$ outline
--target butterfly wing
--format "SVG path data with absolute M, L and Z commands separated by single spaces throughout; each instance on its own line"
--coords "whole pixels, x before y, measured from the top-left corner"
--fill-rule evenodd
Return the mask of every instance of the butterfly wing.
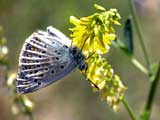
M 70 48 L 66 45 L 68 44 L 64 44 L 60 41 L 62 38 L 65 39 L 65 36 L 61 37 L 58 33 L 58 36 L 56 33 L 52 34 L 48 32 L 40 31 L 33 33 L 25 42 L 22 49 L 19 60 L 19 67 L 17 81 L 17 88 L 20 93 L 27 93 L 32 92 L 39 89 L 43 87 L 45 87 L 54 82 L 62 78 L 72 71 L 77 65 L 76 62 L 73 57 L 70 53 Z M 53 29 L 52 32 L 54 32 Z

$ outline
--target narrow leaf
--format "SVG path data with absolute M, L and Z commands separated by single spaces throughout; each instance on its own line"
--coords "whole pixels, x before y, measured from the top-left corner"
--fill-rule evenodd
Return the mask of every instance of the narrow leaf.
M 124 29 L 124 35 L 126 46 L 127 48 L 129 53 L 133 54 L 133 33 L 131 21 L 131 20 L 130 16 L 126 21 Z

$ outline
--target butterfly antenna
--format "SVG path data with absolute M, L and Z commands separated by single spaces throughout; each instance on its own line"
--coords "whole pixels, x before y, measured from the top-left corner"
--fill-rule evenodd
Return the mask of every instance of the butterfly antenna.
M 81 48 L 80 53 L 81 53 L 87 40 L 89 38 L 86 38 Z M 91 53 L 86 59 L 87 60 L 88 59 L 95 54 L 95 51 Z
M 82 47 L 81 48 L 80 53 L 81 53 L 87 40 L 89 38 L 87 37 L 83 43 Z

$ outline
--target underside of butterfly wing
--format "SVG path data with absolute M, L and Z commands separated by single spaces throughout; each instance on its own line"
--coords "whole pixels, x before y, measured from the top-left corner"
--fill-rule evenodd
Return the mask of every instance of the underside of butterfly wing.
M 39 89 L 43 87 L 45 87 L 54 82 L 62 78 L 72 71 L 73 69 L 77 67 L 77 64 L 73 57 L 70 53 L 70 48 L 61 42 L 60 43 L 59 37 L 55 35 L 51 35 L 50 33 L 42 31 L 39 31 L 34 33 L 28 38 L 27 38 L 23 46 L 19 59 L 19 67 L 17 81 L 17 90 L 21 93 L 27 93 L 32 92 Z

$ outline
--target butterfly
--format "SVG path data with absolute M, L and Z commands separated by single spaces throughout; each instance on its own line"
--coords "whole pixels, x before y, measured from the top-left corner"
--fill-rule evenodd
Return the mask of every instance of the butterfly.
M 78 68 L 81 70 L 86 70 L 88 66 L 86 64 L 84 55 L 82 54 L 82 50 L 74 46 L 72 46 L 72 44 L 71 40 L 58 30 L 57 29 L 52 27 L 53 26 L 49 26 L 46 31 L 43 31 L 39 30 L 28 37 L 25 41 L 22 48 L 19 58 L 19 63 L 18 74 L 16 82 L 16 87 L 19 93 L 29 93 L 35 91 L 39 89 L 47 86 L 61 79 L 67 75 L 71 72 L 76 68 Z

